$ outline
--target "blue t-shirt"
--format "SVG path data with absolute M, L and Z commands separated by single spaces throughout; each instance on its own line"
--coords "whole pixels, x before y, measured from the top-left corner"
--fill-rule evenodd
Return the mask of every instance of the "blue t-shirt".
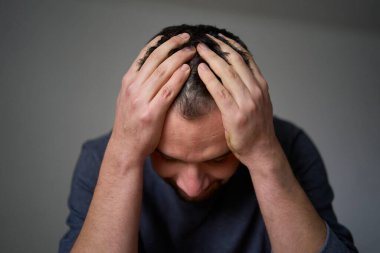
M 199 203 L 186 202 L 177 195 L 176 191 L 156 174 L 148 157 L 144 164 L 144 179 L 142 209 L 139 234 L 139 252 L 155 253 L 166 252 L 175 252 L 184 253 L 197 252 L 240 253 L 271 252 L 270 242 L 248 170 L 242 164 L 228 182 L 210 198 Z M 332 208 L 333 192 L 329 184 L 324 164 L 317 150 L 311 141 L 302 130 L 285 121 L 275 118 L 274 123 L 277 136 L 287 157 L 296 177 L 317 211 L 327 224 L 328 236 L 321 252 L 326 253 L 357 252 L 350 232 L 343 226 L 339 224 Z M 109 139 L 109 134 L 84 143 L 74 172 L 69 199 L 69 206 L 70 212 L 66 222 L 70 229 L 60 241 L 59 253 L 69 252 L 80 231 L 86 216 L 93 195 L 105 149 Z

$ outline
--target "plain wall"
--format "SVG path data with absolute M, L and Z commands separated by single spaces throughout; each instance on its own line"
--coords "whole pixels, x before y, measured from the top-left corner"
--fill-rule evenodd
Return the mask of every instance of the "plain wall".
M 276 115 L 289 120 L 302 127 L 317 144 L 327 166 L 330 181 L 335 191 L 334 207 L 340 221 L 350 229 L 360 252 L 380 252 L 378 227 L 380 223 L 379 183 L 380 173 L 380 140 L 378 132 L 380 128 L 380 87 L 378 79 L 380 68 L 380 36 L 378 31 L 324 24 L 244 12 L 205 8 L 200 4 L 184 5 L 164 2 L 90 1 L 0 1 L 0 114 L 1 118 L 0 145 L 0 252 L 56 252 L 59 240 L 67 230 L 65 220 L 68 214 L 67 201 L 72 173 L 82 144 L 85 140 L 98 136 L 110 130 L 113 122 L 115 100 L 122 76 L 145 42 L 162 28 L 169 25 L 185 23 L 195 24 L 202 23 L 225 27 L 240 36 L 250 48 L 270 85 L 270 91 Z

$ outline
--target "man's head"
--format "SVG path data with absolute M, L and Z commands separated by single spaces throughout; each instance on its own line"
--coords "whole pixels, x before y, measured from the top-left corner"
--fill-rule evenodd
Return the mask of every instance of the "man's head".
M 153 37 L 161 35 L 163 37 L 156 43 L 158 44 L 148 49 L 146 54 L 140 61 L 140 66 L 142 66 L 151 53 L 159 46 L 174 36 L 183 33 L 187 33 L 191 36 L 188 42 L 171 51 L 168 56 L 173 54 L 184 47 L 195 46 L 201 42 L 205 44 L 212 50 L 228 62 L 226 57 L 228 53 L 222 51 L 218 44 L 206 35 L 209 34 L 221 40 L 230 46 L 241 55 L 248 65 L 248 56 L 243 52 L 232 45 L 219 34 L 225 35 L 225 36 L 234 40 L 247 49 L 247 46 L 241 41 L 239 37 L 224 29 L 220 29 L 213 26 L 203 25 L 198 25 L 192 26 L 190 25 L 168 26 Z M 206 114 L 215 108 L 215 104 L 210 94 L 198 74 L 197 67 L 200 63 L 204 62 L 197 53 L 187 64 L 190 66 L 191 70 L 190 74 L 184 85 L 174 102 L 174 106 L 179 110 L 183 117 L 190 119 L 196 118 L 205 114 Z
M 158 174 L 160 176 L 174 187 L 180 196 L 189 201 L 199 201 L 207 198 L 233 175 L 237 168 L 239 162 L 230 151 L 227 145 L 220 112 L 210 94 L 198 74 L 197 67 L 203 61 L 197 53 L 188 63 L 191 69 L 190 75 L 184 85 L 167 114 L 159 145 L 152 155 L 153 166 Z M 141 67 L 153 51 L 164 42 L 174 36 L 185 32 L 190 34 L 190 40 L 182 46 L 171 51 L 168 56 L 187 46 L 195 46 L 201 42 L 205 44 L 212 50 L 228 62 L 227 55 L 207 34 L 211 35 L 225 42 L 242 55 L 248 65 L 248 56 L 236 48 L 223 38 L 221 34 L 234 40 L 246 48 L 245 44 L 236 36 L 225 30 L 210 26 L 200 25 L 196 26 L 183 25 L 164 28 L 158 35 L 163 35 L 155 46 L 151 47 L 140 61 Z

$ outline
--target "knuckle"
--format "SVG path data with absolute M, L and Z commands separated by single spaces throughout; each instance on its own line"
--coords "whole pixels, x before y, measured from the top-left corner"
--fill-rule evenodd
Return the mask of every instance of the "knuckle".
M 128 83 L 130 79 L 128 74 L 126 73 L 125 73 L 122 78 L 122 84 L 124 84 Z
M 248 59 L 251 65 L 253 66 L 257 65 L 255 63 L 255 61 L 252 54 L 248 54 Z
M 167 70 L 168 69 L 162 66 L 159 67 L 155 70 L 154 75 L 156 79 L 159 79 L 165 76 L 166 76 Z
M 269 87 L 268 83 L 264 78 L 261 82 L 261 85 L 266 93 L 267 92 L 269 91 Z
M 121 84 L 125 86 L 130 85 L 136 77 L 135 73 L 132 72 L 130 68 L 127 73 L 126 71 L 126 73 L 123 76 L 121 80 Z
M 146 110 L 142 113 L 140 115 L 139 119 L 142 125 L 150 125 L 152 123 L 153 119 L 152 114 L 148 108 L 147 110 Z
M 159 50 L 154 50 L 150 55 L 148 58 L 150 58 L 148 59 L 154 62 L 156 62 L 160 61 L 160 57 L 161 58 L 159 54 Z
M 205 53 L 208 58 L 210 58 L 210 61 L 215 61 L 216 63 L 219 57 L 218 55 L 209 51 L 206 51 Z
M 228 96 L 227 91 L 224 89 L 218 89 L 217 91 L 217 95 L 220 99 L 227 100 Z
M 247 114 L 248 115 L 252 115 L 257 114 L 258 108 L 258 106 L 253 102 L 251 102 L 247 107 L 245 110 Z
M 243 127 L 247 125 L 249 121 L 249 117 L 244 113 L 240 112 L 236 114 L 236 121 L 239 127 Z
M 260 102 L 259 102 L 256 100 L 254 95 L 250 97 L 245 99 L 245 103 L 242 105 L 241 110 L 245 115 L 252 115 L 257 114 L 257 113 L 259 106 Z
M 125 90 L 124 94 L 125 94 L 126 97 L 132 97 L 132 90 L 131 86 L 128 86 Z
M 133 111 L 137 109 L 138 109 L 139 105 L 139 103 L 138 99 L 132 99 L 128 100 L 130 101 L 129 103 L 131 108 Z
M 239 78 L 239 76 L 235 70 L 234 70 L 230 67 L 226 69 L 226 73 L 229 78 L 235 80 Z
M 231 53 L 230 56 L 231 60 L 235 62 L 244 62 L 244 60 L 242 56 L 238 53 Z
M 257 87 L 255 92 L 254 95 L 254 102 L 258 103 L 256 104 L 261 104 L 263 102 L 264 98 L 264 93 L 262 89 L 258 87 Z
M 173 96 L 173 92 L 174 93 L 172 88 L 167 86 L 163 86 L 160 92 L 161 99 L 162 97 L 165 100 L 169 99 Z

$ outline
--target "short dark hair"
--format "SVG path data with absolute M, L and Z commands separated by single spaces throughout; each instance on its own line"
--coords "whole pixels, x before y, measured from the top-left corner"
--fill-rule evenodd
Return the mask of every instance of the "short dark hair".
M 162 35 L 162 38 L 158 41 L 156 45 L 148 49 L 144 57 L 140 61 L 140 68 L 152 52 L 159 46 L 172 37 L 185 32 L 190 35 L 189 41 L 181 46 L 170 51 L 168 57 L 184 47 L 195 46 L 201 42 L 207 45 L 212 50 L 228 62 L 226 57 L 228 53 L 222 51 L 218 44 L 206 35 L 209 34 L 215 37 L 229 45 L 241 55 L 246 63 L 249 64 L 248 57 L 245 52 L 242 51 L 232 45 L 219 34 L 223 34 L 227 37 L 232 39 L 238 43 L 244 48 L 248 50 L 246 45 L 241 41 L 239 37 L 224 29 L 220 29 L 216 27 L 207 25 L 189 25 L 183 24 L 183 25 L 167 27 L 154 36 Z M 178 107 L 183 117 L 191 119 L 207 114 L 210 110 L 214 108 L 215 103 L 207 89 L 198 74 L 197 67 L 201 62 L 204 62 L 197 53 L 187 64 L 189 64 L 191 71 L 187 80 L 174 101 L 174 105 Z

